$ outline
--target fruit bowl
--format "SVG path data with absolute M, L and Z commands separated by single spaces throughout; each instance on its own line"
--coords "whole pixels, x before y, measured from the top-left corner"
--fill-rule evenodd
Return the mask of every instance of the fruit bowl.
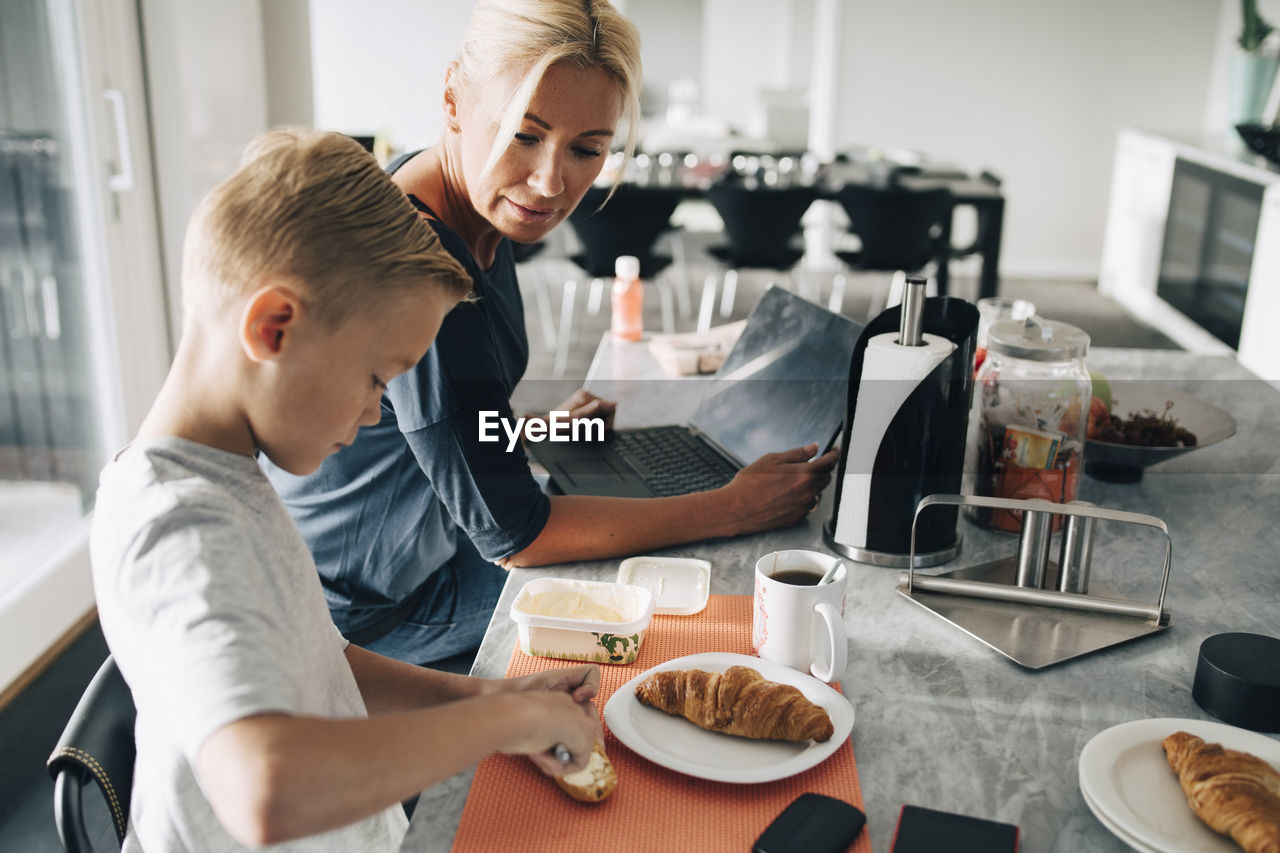
M 1112 413 L 1124 417 L 1139 411 L 1163 412 L 1170 402 L 1169 416 L 1196 435 L 1197 444 L 1186 446 L 1143 446 L 1088 439 L 1084 456 L 1085 472 L 1094 478 L 1110 482 L 1130 483 L 1140 481 L 1147 467 L 1219 442 L 1235 434 L 1236 423 L 1230 414 L 1187 393 L 1171 387 L 1134 382 L 1114 381 L 1111 385 Z

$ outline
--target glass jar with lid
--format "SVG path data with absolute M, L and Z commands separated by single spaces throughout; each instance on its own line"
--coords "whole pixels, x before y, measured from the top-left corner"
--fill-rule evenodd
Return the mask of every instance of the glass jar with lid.
M 988 353 L 976 376 L 968 460 L 974 494 L 1011 499 L 1044 499 L 1063 504 L 1076 499 L 1085 446 L 1087 419 L 1092 393 L 1091 381 L 1085 362 L 1090 336 L 1075 326 L 1038 317 L 998 321 L 989 330 Z M 973 507 L 970 517 L 981 525 L 1012 532 L 1021 530 L 1021 512 Z M 1055 530 L 1063 517 L 1054 516 Z

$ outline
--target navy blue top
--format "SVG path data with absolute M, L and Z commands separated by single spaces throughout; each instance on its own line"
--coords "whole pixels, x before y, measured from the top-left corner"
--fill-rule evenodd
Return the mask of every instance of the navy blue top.
M 528 365 L 528 344 L 511 243 L 503 238 L 491 270 L 481 270 L 460 236 L 411 195 L 415 204 L 428 216 L 444 248 L 462 263 L 473 279 L 474 301 L 461 303 L 447 315 L 431 348 L 413 369 L 393 379 L 382 399 L 380 423 L 360 429 L 354 444 L 329 457 L 314 474 L 295 477 L 263 460 L 263 466 L 312 550 L 335 623 L 345 633 L 367 626 L 406 599 L 455 554 L 457 536 L 469 537 L 481 555 L 494 562 L 522 551 L 539 535 L 550 514 L 550 502 L 531 475 L 523 448 L 517 446 L 508 454 L 505 433 L 500 442 L 478 442 L 478 411 L 488 410 L 512 420 L 509 397 Z

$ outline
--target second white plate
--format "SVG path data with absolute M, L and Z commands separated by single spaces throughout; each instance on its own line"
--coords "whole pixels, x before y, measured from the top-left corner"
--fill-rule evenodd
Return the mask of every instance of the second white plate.
M 1221 723 L 1191 719 L 1161 718 L 1137 720 L 1108 728 L 1091 739 L 1082 750 L 1079 761 L 1079 783 L 1087 804 L 1107 827 L 1135 847 L 1169 853 L 1239 853 L 1239 849 L 1229 837 L 1217 834 L 1194 815 L 1166 758 L 1161 743 L 1166 736 L 1181 730 L 1231 749 L 1249 752 L 1280 768 L 1280 742 L 1263 735 Z
M 817 679 L 784 666 L 747 655 L 713 652 L 676 658 L 645 671 L 616 690 L 605 705 L 603 718 L 615 736 L 633 751 L 661 766 L 695 777 L 731 783 L 759 783 L 785 778 L 820 764 L 838 750 L 852 730 L 854 715 L 852 706 L 840 693 Z M 635 688 L 652 673 L 671 670 L 696 669 L 720 673 L 735 665 L 751 667 L 768 680 L 796 686 L 806 698 L 824 708 L 831 718 L 835 733 L 825 742 L 796 743 L 748 739 L 702 729 L 683 719 L 644 705 L 635 697 Z

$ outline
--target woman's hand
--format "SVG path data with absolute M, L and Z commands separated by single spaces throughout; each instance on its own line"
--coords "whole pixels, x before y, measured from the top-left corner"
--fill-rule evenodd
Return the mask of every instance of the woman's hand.
M 560 412 L 568 412 L 569 421 L 597 418 L 602 420 L 605 433 L 612 430 L 617 403 L 599 397 L 584 389 L 580 389 L 551 411 Z M 527 415 L 524 419 L 524 438 L 529 441 L 529 428 L 534 424 L 540 424 L 538 430 L 544 437 L 550 427 L 550 413 L 543 415 Z
M 741 526 L 737 533 L 749 533 L 795 524 L 818 505 L 822 490 L 830 483 L 831 473 L 840 457 L 837 448 L 815 459 L 810 459 L 818 450 L 816 443 L 799 448 L 765 455 L 741 470 L 723 489 L 732 496 L 731 510 Z
M 589 418 L 603 418 L 606 432 L 612 429 L 617 402 L 603 399 L 584 389 L 579 389 L 553 410 L 555 411 L 568 411 L 570 419 Z

